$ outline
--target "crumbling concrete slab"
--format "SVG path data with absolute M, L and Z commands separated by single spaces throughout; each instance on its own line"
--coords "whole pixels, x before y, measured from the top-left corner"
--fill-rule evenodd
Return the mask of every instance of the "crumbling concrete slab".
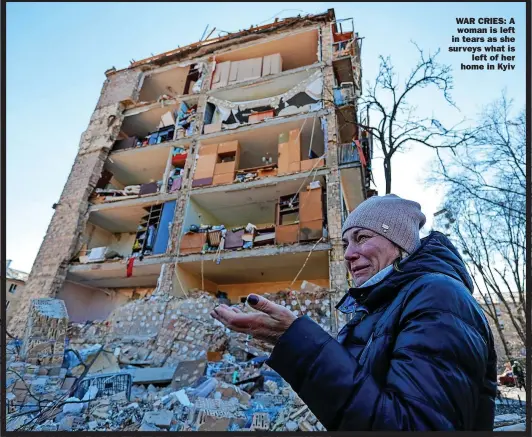
M 91 375 L 105 373 L 116 373 L 120 371 L 117 358 L 112 353 L 106 352 L 102 350 L 91 365 L 88 372 Z
M 132 376 L 132 380 L 133 384 L 167 384 L 171 382 L 176 369 L 175 367 L 159 367 L 157 368 L 150 368 L 128 369 L 123 370 L 124 373 L 130 373 Z
M 172 383 L 171 385 L 174 390 L 179 390 L 179 389 L 193 385 L 200 377 L 204 375 L 207 364 L 207 360 L 197 360 L 193 361 L 186 361 L 179 363 L 172 378 Z
M 151 424 L 156 426 L 160 428 L 170 428 L 173 418 L 173 412 L 168 410 L 161 410 L 157 411 L 153 411 L 145 413 L 143 420 L 144 423 Z

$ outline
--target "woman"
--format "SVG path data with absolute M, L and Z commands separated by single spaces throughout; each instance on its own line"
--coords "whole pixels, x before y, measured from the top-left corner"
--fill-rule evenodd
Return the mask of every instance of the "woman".
M 335 340 L 307 316 L 297 318 L 287 309 L 256 295 L 249 295 L 248 302 L 258 313 L 246 313 L 223 305 L 214 309 L 211 315 L 234 331 L 247 333 L 276 345 L 267 363 L 288 382 L 328 430 L 492 430 L 497 381 L 496 360 L 492 334 L 484 314 L 472 295 L 472 281 L 460 256 L 448 239 L 440 233 L 434 231 L 420 242 L 419 229 L 426 223 L 419 204 L 393 195 L 369 198 L 350 213 L 342 229 L 346 264 L 355 284 L 339 303 L 336 309 L 354 315 Z

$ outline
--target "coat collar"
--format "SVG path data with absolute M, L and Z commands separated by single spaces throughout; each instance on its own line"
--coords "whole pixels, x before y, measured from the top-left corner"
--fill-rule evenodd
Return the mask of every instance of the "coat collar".
M 350 288 L 348 291 L 336 306 L 335 308 L 344 314 L 348 314 L 354 312 L 360 304 L 364 303 L 367 297 L 376 286 L 384 280 L 387 276 L 393 272 L 393 265 L 389 265 L 376 274 L 359 287 L 355 288 Z

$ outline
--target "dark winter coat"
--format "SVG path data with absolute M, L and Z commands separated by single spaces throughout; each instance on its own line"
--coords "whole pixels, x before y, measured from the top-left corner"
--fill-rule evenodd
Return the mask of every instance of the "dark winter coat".
M 297 319 L 279 339 L 268 362 L 293 388 L 325 427 L 329 430 L 493 430 L 497 371 L 493 337 L 485 316 L 472 295 L 472 281 L 460 256 L 448 239 L 440 233 L 434 232 L 423 240 L 420 248 L 399 265 L 400 272 L 395 270 L 378 283 L 368 287 L 350 290 L 337 307 L 345 312 L 354 309 L 354 316 L 340 332 L 337 341 L 306 316 Z

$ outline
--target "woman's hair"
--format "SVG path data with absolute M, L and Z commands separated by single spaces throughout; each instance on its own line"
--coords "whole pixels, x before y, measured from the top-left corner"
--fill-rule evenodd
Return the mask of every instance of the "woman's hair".
M 398 272 L 402 273 L 403 272 L 399 267 L 400 262 L 408 256 L 408 253 L 402 249 L 398 247 L 399 253 L 399 255 L 393 263 L 393 269 Z

